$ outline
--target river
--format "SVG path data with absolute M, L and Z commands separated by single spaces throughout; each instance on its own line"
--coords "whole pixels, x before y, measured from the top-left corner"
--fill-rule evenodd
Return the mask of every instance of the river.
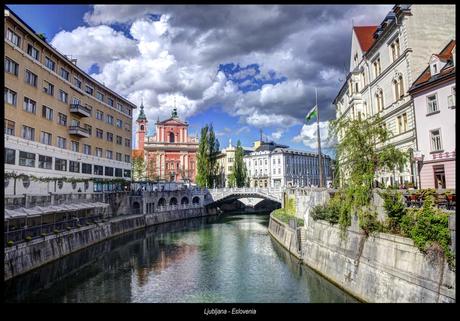
M 131 232 L 100 243 L 70 255 L 5 283 L 5 302 L 73 302 L 151 303 L 160 302 L 165 303 L 182 302 L 191 303 L 238 302 L 260 303 L 357 302 L 353 298 L 302 264 L 268 235 L 268 214 L 232 214 L 173 222 Z

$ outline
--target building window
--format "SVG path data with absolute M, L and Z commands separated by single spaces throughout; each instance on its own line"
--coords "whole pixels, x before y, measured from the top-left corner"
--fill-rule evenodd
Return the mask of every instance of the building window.
M 120 145 L 122 145 L 122 137 L 117 135 L 116 138 L 116 143 Z
M 85 87 L 85 92 L 90 95 L 93 95 L 94 89 L 91 87 L 87 85 Z
M 53 96 L 54 94 L 54 85 L 46 81 L 42 82 L 44 83 L 43 88 L 43 92 L 49 95 Z
M 113 142 L 113 133 L 107 132 L 106 133 L 106 137 L 107 141 L 112 142 Z
M 4 95 L 4 99 L 6 103 L 16 106 L 17 97 L 17 93 L 16 92 L 11 90 L 11 89 L 5 87 Z
M 58 180 L 57 183 L 59 189 L 62 189 L 63 187 L 63 181 L 62 180 Z
M 73 172 L 78 173 L 80 172 L 80 163 L 75 161 L 69 161 L 69 172 Z
M 33 141 L 35 140 L 34 137 L 35 137 L 34 132 L 35 134 L 35 129 L 24 125 L 22 127 L 22 138 L 25 139 Z
M 436 94 L 428 96 L 427 97 L 427 104 L 428 114 L 433 113 L 439 110 L 438 108 L 437 99 L 437 98 Z
M 84 144 L 83 153 L 87 155 L 91 155 L 91 146 L 87 144 Z
M 69 81 L 69 77 L 70 75 L 69 71 L 68 71 L 65 69 L 61 67 L 60 72 L 61 77 L 68 81 Z
M 395 100 L 397 101 L 402 98 L 404 97 L 404 93 L 403 78 L 404 77 L 400 76 L 398 78 L 393 80 L 393 84 L 395 96 Z
M 430 131 L 431 143 L 431 151 L 433 152 L 442 151 L 442 147 L 441 134 L 440 129 L 435 129 L 437 130 L 432 130 Z
M 57 147 L 64 149 L 66 149 L 66 138 L 65 138 L 58 136 L 57 139 Z
M 96 128 L 96 137 L 102 139 L 103 139 L 103 130 Z
M 15 45 L 19 47 L 20 47 L 21 38 L 15 33 L 10 29 L 8 29 L 7 32 L 7 39 Z
M 109 159 L 113 159 L 113 152 L 110 150 L 106 150 L 106 158 Z
M 96 94 L 96 98 L 101 101 L 103 101 L 104 96 L 101 92 L 97 91 Z
M 112 107 L 113 107 L 114 102 L 113 99 L 109 98 L 107 100 L 107 104 Z
M 79 142 L 73 141 L 71 141 L 71 150 L 74 152 L 79 152 Z
M 114 120 L 113 116 L 109 115 L 107 115 L 106 118 L 106 122 L 109 124 L 113 125 L 113 120 Z
M 123 170 L 120 168 L 115 168 L 115 177 L 123 177 Z
M 113 172 L 114 172 L 112 167 L 105 167 L 105 176 L 113 176 Z
M 38 167 L 44 169 L 52 169 L 52 157 L 49 156 L 39 155 L 39 160 Z
M 34 45 L 28 44 L 27 53 L 27 54 L 33 58 L 38 61 L 39 59 L 39 51 L 34 47 L 32 46 Z
M 116 121 L 116 125 L 118 128 L 122 128 L 123 124 L 122 126 L 122 120 L 118 119 Z
M 12 60 L 7 57 L 5 57 L 5 72 L 18 76 L 19 70 L 19 64 Z
M 25 70 L 25 82 L 30 85 L 34 87 L 37 87 L 37 82 L 38 76 L 30 71 L 29 70 Z
M 384 107 L 383 95 L 383 91 L 381 90 L 379 90 L 376 94 L 376 99 L 377 113 L 383 111 Z
M 88 125 L 89 124 L 84 124 L 84 128 L 87 130 L 89 135 L 91 136 L 92 134 L 92 126 Z
M 94 165 L 94 175 L 103 175 L 103 166 L 98 165 Z
M 102 157 L 102 148 L 96 148 L 96 156 L 98 157 Z
M 5 164 L 10 164 L 15 165 L 15 159 L 16 151 L 14 149 L 4 148 L 5 152 Z
M 392 60 L 393 61 L 395 61 L 400 55 L 400 47 L 399 38 L 395 40 L 394 40 L 392 44 L 390 45 L 390 49 Z
M 61 113 L 58 113 L 58 124 L 60 125 L 67 126 L 67 116 Z
M 76 77 L 74 77 L 74 85 L 79 88 L 81 89 L 81 87 L 82 83 L 80 79 Z
M 452 94 L 448 96 L 448 108 L 453 109 L 455 108 L 456 100 L 456 90 L 454 85 L 451 90 Z
M 103 118 L 104 113 L 102 111 L 98 110 L 96 112 L 96 119 L 101 120 L 102 122 Z
M 24 97 L 24 101 L 23 106 L 24 111 L 31 113 L 36 113 L 36 102 L 27 97 Z
M 55 158 L 55 170 L 60 171 L 67 171 L 67 160 L 63 159 Z
M 45 66 L 49 69 L 53 71 L 55 70 L 55 62 L 49 58 L 47 56 L 45 59 Z
M 59 93 L 59 100 L 67 104 L 68 100 L 68 93 L 64 92 L 66 91 L 60 90 Z
M 381 71 L 381 69 L 380 58 L 378 58 L 374 60 L 373 65 L 374 74 L 374 78 L 376 78 L 380 75 Z
M 53 109 L 50 108 L 46 106 L 42 106 L 42 117 L 47 119 L 49 120 L 53 120 Z
M 19 153 L 19 164 L 20 166 L 35 167 L 35 155 L 34 153 L 30 153 L 21 151 Z
M 116 160 L 118 161 L 122 161 L 122 154 L 117 152 L 116 155 Z
M 130 155 L 126 155 L 125 153 L 125 157 L 123 158 L 125 158 L 125 162 L 130 163 Z
M 124 177 L 131 177 L 131 170 L 129 170 L 125 169 L 124 172 Z
M 52 135 L 51 133 L 43 132 L 42 130 L 40 138 L 40 142 L 43 144 L 50 145 L 52 144 Z
M 123 108 L 122 104 L 118 103 L 116 105 L 116 109 L 120 111 L 124 110 L 123 109 Z
M 405 113 L 397 117 L 398 125 L 398 133 L 403 133 L 407 131 L 407 113 Z
M 87 163 L 82 163 L 82 173 L 87 174 L 92 174 L 92 165 Z
M 16 122 L 5 119 L 5 134 L 14 136 L 15 134 L 15 123 Z

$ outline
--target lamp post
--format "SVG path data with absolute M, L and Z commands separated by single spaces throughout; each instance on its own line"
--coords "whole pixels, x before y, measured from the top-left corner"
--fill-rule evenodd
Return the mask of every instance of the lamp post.
M 414 159 L 417 163 L 418 181 L 418 189 L 421 189 L 421 169 L 423 165 L 423 162 L 424 156 L 421 151 L 417 151 L 419 150 L 415 151 L 414 152 Z

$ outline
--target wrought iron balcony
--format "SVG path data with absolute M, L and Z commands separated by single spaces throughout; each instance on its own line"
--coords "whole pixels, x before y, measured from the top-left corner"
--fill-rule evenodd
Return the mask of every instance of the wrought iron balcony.
M 91 109 L 90 109 L 87 107 L 80 104 L 70 104 L 70 112 L 78 115 L 84 117 L 90 117 L 91 115 Z
M 69 134 L 72 135 L 78 136 L 80 137 L 89 138 L 90 136 L 88 129 L 78 126 L 69 126 Z

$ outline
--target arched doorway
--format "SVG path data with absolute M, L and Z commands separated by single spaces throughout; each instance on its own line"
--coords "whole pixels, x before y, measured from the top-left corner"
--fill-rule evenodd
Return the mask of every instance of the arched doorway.
M 181 200 L 181 204 L 184 205 L 190 204 L 189 203 L 189 199 L 188 198 L 184 196 Z
M 133 206 L 132 208 L 133 214 L 140 214 L 140 203 L 138 202 L 133 202 Z
M 158 202 L 158 206 L 164 206 L 166 205 L 166 201 L 165 198 L 161 197 L 163 198 L 160 198 Z
M 197 196 L 196 196 L 192 199 L 192 203 L 195 204 L 200 204 L 200 198 Z
M 173 197 L 170 199 L 169 205 L 177 205 L 177 198 Z

